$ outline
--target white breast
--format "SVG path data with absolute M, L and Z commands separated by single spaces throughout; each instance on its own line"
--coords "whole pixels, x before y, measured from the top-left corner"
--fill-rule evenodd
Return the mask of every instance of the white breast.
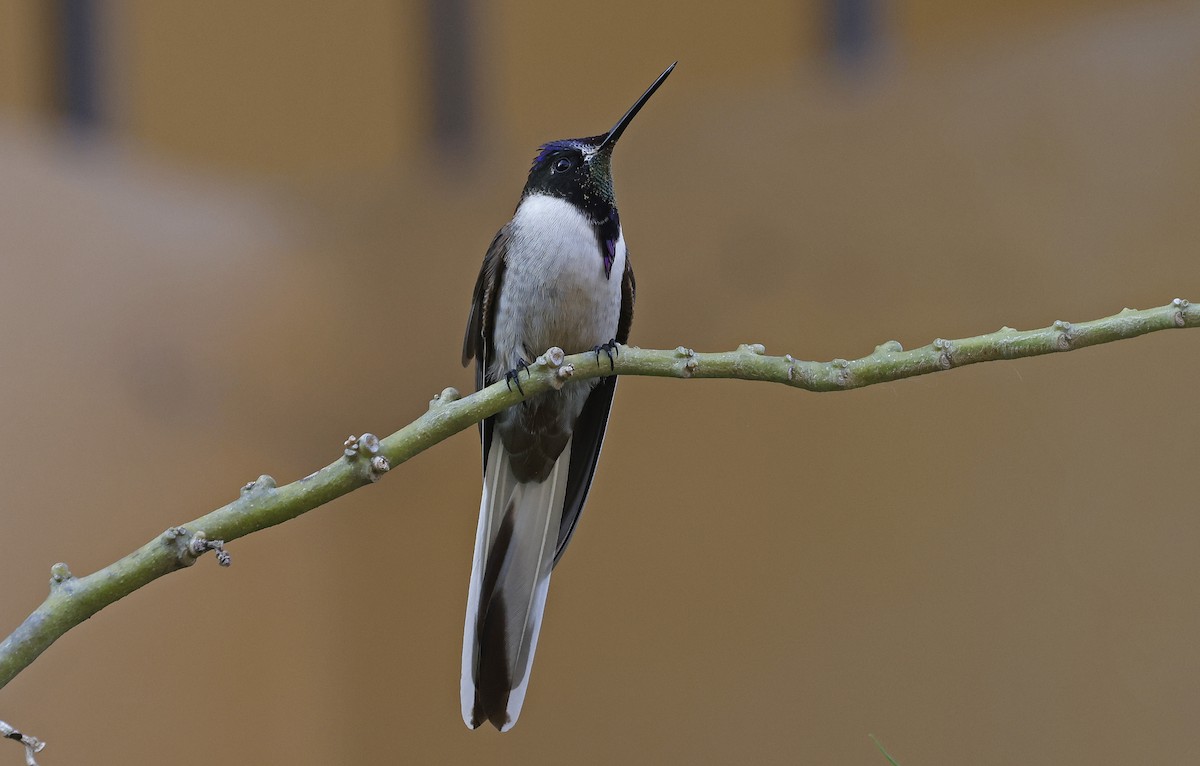
M 512 221 L 504 275 L 497 310 L 494 343 L 497 358 L 491 363 L 493 373 L 501 374 L 516 365 L 518 359 L 532 360 L 551 346 L 559 346 L 569 353 L 580 353 L 615 337 L 622 298 L 621 285 L 626 256 L 623 234 L 619 235 L 610 275 L 606 277 L 601 248 L 592 225 L 575 206 L 563 199 L 533 194 L 522 201 Z

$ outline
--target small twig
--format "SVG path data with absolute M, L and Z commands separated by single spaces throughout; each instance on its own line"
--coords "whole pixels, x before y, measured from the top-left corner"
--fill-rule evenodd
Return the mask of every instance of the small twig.
M 0 735 L 7 739 L 17 741 L 25 747 L 25 757 L 27 766 L 38 766 L 34 756 L 45 747 L 45 743 L 38 738 L 28 735 L 22 733 L 4 721 L 0 721 Z
M 880 752 L 888 761 L 893 766 L 901 766 L 888 752 L 874 734 L 868 734 L 868 736 Z
M 651 350 L 622 346 L 610 364 L 601 364 L 591 351 L 570 356 L 553 347 L 528 367 L 520 390 L 509 390 L 502 381 L 464 398 L 450 387 L 434 398 L 426 414 L 382 440 L 370 434 L 347 438 L 336 461 L 300 480 L 279 487 L 268 475 L 244 486 L 238 499 L 181 527 L 174 527 L 120 560 L 86 577 L 75 578 L 63 564 L 53 567 L 49 597 L 0 644 L 0 688 L 5 685 L 69 629 L 159 577 L 188 566 L 207 550 L 215 550 L 219 563 L 228 564 L 224 543 L 291 519 L 376 480 L 420 452 L 526 398 L 563 387 L 570 382 L 613 375 L 756 380 L 774 382 L 811 391 L 840 391 L 932 373 L 981 362 L 1015 359 L 1072 350 L 1173 328 L 1200 327 L 1200 307 L 1178 298 L 1166 306 L 1138 311 L 1126 309 L 1114 316 L 1077 324 L 1059 321 L 1044 329 L 1020 331 L 1005 327 L 996 332 L 958 340 L 940 340 L 906 352 L 896 340 L 883 343 L 865 357 L 818 362 L 797 360 L 790 355 L 768 356 L 761 344 L 745 344 L 729 352 L 699 353 L 681 346 L 673 350 Z

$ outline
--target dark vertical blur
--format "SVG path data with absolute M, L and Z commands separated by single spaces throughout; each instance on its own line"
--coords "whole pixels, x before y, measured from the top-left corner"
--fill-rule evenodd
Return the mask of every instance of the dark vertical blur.
M 474 59 L 472 47 L 472 0 L 428 0 L 430 47 L 431 125 L 433 142 L 443 156 L 468 157 L 474 149 L 476 132 Z
M 99 17 L 101 10 L 99 4 L 93 0 L 53 0 L 48 6 L 50 19 L 46 30 L 50 38 L 49 51 L 53 76 L 50 82 L 52 92 L 50 102 L 58 113 L 72 128 L 95 128 L 101 121 L 102 113 L 100 102 L 100 50 Z
M 826 19 L 823 32 L 827 37 L 827 44 L 835 63 L 841 68 L 856 69 L 869 62 L 875 54 L 878 46 L 880 8 L 877 0 L 827 0 L 825 4 Z

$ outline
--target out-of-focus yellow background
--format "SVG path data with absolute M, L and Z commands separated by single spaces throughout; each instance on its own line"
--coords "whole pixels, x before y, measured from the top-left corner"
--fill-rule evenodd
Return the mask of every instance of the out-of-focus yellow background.
M 617 194 L 638 277 L 637 345 L 719 350 L 747 341 L 815 360 L 861 355 L 891 337 L 911 346 L 998 329 L 1089 319 L 1200 294 L 1200 10 L 1194 2 L 831 0 L 827 2 L 314 2 L 2 0 L 0 25 L 0 633 L 6 633 L 43 599 L 52 562 L 88 574 L 172 526 L 225 503 L 260 472 L 288 482 L 336 458 L 348 433 L 389 433 L 416 416 L 443 386 L 472 387 L 457 359 L 471 291 L 487 243 L 511 213 L 538 143 L 606 130 L 668 62 L 680 67 L 626 134 L 615 160 Z M 513 733 L 468 732 L 458 716 L 458 657 L 479 490 L 477 436 L 468 431 L 414 459 L 378 485 L 231 546 L 231 570 L 206 559 L 119 602 L 65 636 L 0 693 L 0 718 L 49 741 L 42 766 L 164 763 L 886 763 L 867 737 L 876 734 L 900 763 L 1194 763 L 1200 691 L 1200 495 L 1196 467 L 1200 335 L 1170 332 L 1078 353 L 980 366 L 845 394 L 815 395 L 753 383 L 623 379 L 588 512 L 554 580 L 527 705 Z M 0 742 L 0 762 L 18 763 L 19 749 Z

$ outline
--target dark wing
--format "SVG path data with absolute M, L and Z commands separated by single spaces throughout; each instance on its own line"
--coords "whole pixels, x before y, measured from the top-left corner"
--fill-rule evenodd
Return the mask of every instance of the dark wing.
M 633 271 L 627 254 L 622 280 L 622 302 L 619 315 L 617 332 L 615 339 L 622 344 L 627 343 L 632 324 L 636 290 L 636 285 Z
M 494 356 L 493 333 L 497 305 L 505 269 L 507 248 L 511 236 L 507 225 L 497 233 L 485 256 L 476 284 L 464 339 L 461 363 L 466 366 L 474 359 L 476 363 L 476 389 L 481 389 L 493 381 L 486 380 L 488 362 Z M 489 417 L 480 423 L 484 469 L 491 442 L 494 417 Z
M 617 381 L 615 375 L 601 379 L 589 396 L 576 423 L 573 434 L 564 508 L 559 532 L 554 564 L 561 558 L 578 522 L 592 481 L 600 453 Z M 633 272 L 627 253 L 622 280 L 622 300 L 615 339 L 622 344 L 627 343 L 632 322 L 636 288 Z
M 491 335 L 509 240 L 509 230 L 507 224 L 495 236 L 484 258 L 475 287 L 463 344 L 462 363 L 465 367 L 475 358 L 481 363 L 485 363 L 485 357 L 491 355 Z

